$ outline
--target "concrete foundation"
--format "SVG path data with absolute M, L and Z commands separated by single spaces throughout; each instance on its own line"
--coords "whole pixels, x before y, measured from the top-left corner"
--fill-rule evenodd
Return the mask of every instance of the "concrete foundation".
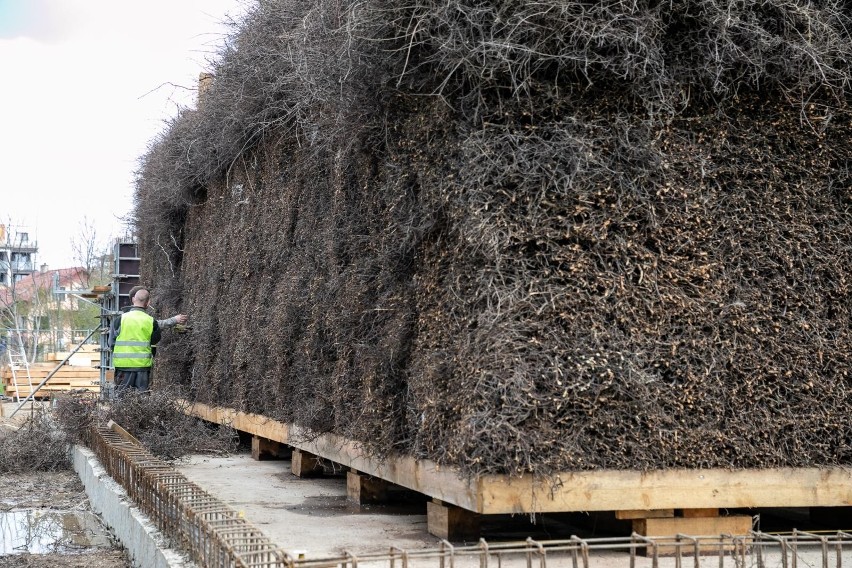
M 116 537 L 127 550 L 134 567 L 143 568 L 195 568 L 196 564 L 175 550 L 171 549 L 163 536 L 152 523 L 129 499 L 124 489 L 109 476 L 91 451 L 76 445 L 72 450 L 73 466 L 84 486 L 93 511 L 100 515 L 103 521 L 114 533 Z
M 439 548 L 440 540 L 427 531 L 426 503 L 402 503 L 378 505 L 359 505 L 348 500 L 349 472 L 309 479 L 293 476 L 289 460 L 255 461 L 249 453 L 224 457 L 191 457 L 177 464 L 177 469 L 192 481 L 246 518 L 268 538 L 294 556 L 313 560 L 351 554 L 364 555 L 388 550 L 392 546 L 411 551 Z M 171 548 L 156 528 L 128 499 L 123 489 L 109 477 L 89 449 L 76 447 L 73 456 L 74 467 L 84 484 L 93 509 L 128 550 L 134 566 L 149 568 L 190 568 L 195 566 L 183 553 Z M 595 551 L 593 566 L 600 568 L 624 568 L 633 564 L 638 568 L 654 568 L 652 558 L 637 558 L 631 561 L 627 551 Z M 645 511 L 645 523 L 704 521 L 709 511 L 690 512 L 688 517 L 671 518 L 668 511 Z M 488 542 L 506 541 L 522 542 L 528 533 L 519 536 L 511 526 L 494 527 L 482 525 Z M 570 526 L 550 523 L 545 534 L 534 535 L 536 540 L 565 539 L 571 534 L 580 534 Z M 820 548 L 814 546 L 795 552 L 800 562 L 820 567 Z M 528 568 L 529 554 L 503 558 L 502 568 Z M 477 568 L 481 565 L 478 556 L 464 556 L 451 561 L 456 568 Z M 777 546 L 762 558 L 766 566 L 786 565 L 788 556 L 782 561 Z M 443 556 L 435 555 L 424 559 L 415 568 L 440 568 L 446 562 Z M 573 560 L 568 553 L 551 553 L 555 565 L 566 565 Z M 447 529 L 449 538 L 465 539 L 468 545 L 477 542 L 469 535 L 452 535 L 453 523 L 447 518 Z M 430 502 L 431 515 L 453 514 L 449 507 Z M 642 512 L 623 510 L 621 523 L 628 524 Z M 660 568 L 676 568 L 675 558 L 664 558 L 659 561 Z M 841 553 L 842 563 L 848 563 L 852 557 L 848 546 Z M 713 550 L 706 561 L 720 566 Z M 835 565 L 836 555 L 832 550 L 829 565 Z M 726 567 L 734 565 L 729 556 L 724 562 Z M 660 532 L 651 526 L 648 534 Z M 721 527 L 717 530 L 730 531 L 730 527 Z

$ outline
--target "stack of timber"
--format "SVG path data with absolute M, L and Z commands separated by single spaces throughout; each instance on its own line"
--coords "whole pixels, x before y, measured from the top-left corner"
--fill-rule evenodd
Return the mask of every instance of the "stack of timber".
M 72 366 L 93 367 L 99 364 L 100 359 L 100 355 L 98 346 L 94 344 L 88 344 L 83 346 L 72 355 L 67 351 L 54 352 L 46 354 L 45 361 L 59 363 L 68 359 L 67 364 Z
M 57 392 L 64 392 L 76 390 L 100 391 L 100 371 L 97 365 L 99 357 L 95 346 L 84 346 L 74 357 L 74 364 L 67 362 L 56 368 L 69 354 L 60 352 L 48 354 L 47 361 L 30 364 L 29 378 L 24 368 L 16 368 L 14 374 L 12 369 L 8 365 L 2 369 L 2 380 L 5 390 L 6 396 L 15 397 L 27 397 L 52 371 L 56 370 L 45 385 L 39 389 L 34 398 L 39 399 L 47 399 Z M 89 364 L 83 365 L 86 360 Z

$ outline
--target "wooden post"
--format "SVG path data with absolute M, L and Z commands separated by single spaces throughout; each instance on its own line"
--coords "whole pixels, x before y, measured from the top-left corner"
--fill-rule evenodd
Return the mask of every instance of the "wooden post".
M 389 494 L 393 484 L 382 479 L 366 475 L 361 474 L 356 471 L 349 471 L 347 474 L 347 499 L 358 504 L 365 504 L 386 503 L 389 499 Z
M 283 457 L 284 451 L 284 445 L 274 441 L 258 436 L 252 436 L 252 441 L 251 454 L 253 459 L 257 461 Z
M 316 455 L 310 453 L 299 449 L 294 449 L 292 454 L 291 463 L 291 469 L 293 474 L 299 477 L 308 477 L 321 475 L 323 470 Z
M 639 535 L 653 537 L 670 537 L 673 542 L 678 534 L 702 536 L 727 535 L 736 536 L 746 536 L 750 533 L 752 526 L 752 517 L 744 514 L 734 516 L 703 516 L 637 519 L 633 520 L 633 530 Z M 658 555 L 674 555 L 677 550 L 675 546 L 657 545 Z M 707 544 L 700 547 L 699 552 L 715 553 L 719 551 L 719 546 Z M 692 555 L 695 549 L 690 546 L 683 546 L 680 551 L 685 555 Z M 733 550 L 733 544 L 722 547 L 725 551 Z
M 438 500 L 427 502 L 427 528 L 429 533 L 437 537 L 450 541 L 478 540 L 480 536 L 480 529 L 481 515 L 453 505 L 447 505 Z

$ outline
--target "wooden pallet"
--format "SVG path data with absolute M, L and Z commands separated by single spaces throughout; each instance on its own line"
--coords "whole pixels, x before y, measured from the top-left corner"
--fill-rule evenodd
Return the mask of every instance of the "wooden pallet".
M 211 422 L 225 424 L 254 436 L 253 453 L 257 458 L 277 451 L 275 444 L 284 444 L 293 448 L 292 465 L 295 475 L 315 474 L 317 457 L 332 461 L 352 470 L 357 479 L 348 481 L 350 499 L 362 489 L 367 495 L 375 493 L 375 488 L 365 485 L 376 479 L 416 491 L 432 498 L 427 517 L 429 530 L 433 535 L 452 539 L 475 536 L 480 515 L 613 511 L 617 519 L 631 521 L 634 531 L 647 536 L 672 536 L 679 533 L 704 534 L 746 534 L 751 528 L 751 516 L 720 516 L 720 510 L 731 508 L 812 507 L 838 507 L 852 505 L 852 471 L 841 467 L 818 468 L 778 468 L 754 470 L 704 470 L 616 471 L 612 470 L 564 472 L 546 479 L 525 476 L 487 475 L 469 478 L 448 467 L 406 456 L 393 456 L 379 459 L 369 454 L 357 443 L 334 434 L 310 435 L 298 426 L 275 421 L 259 415 L 196 403 L 187 408 L 190 414 Z

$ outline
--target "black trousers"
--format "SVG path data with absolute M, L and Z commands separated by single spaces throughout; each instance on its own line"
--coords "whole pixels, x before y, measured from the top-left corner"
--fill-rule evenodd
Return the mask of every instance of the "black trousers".
M 116 369 L 114 383 L 117 394 L 123 392 L 130 390 L 135 390 L 141 392 L 149 390 L 151 373 L 150 369 L 142 370 L 126 370 Z

